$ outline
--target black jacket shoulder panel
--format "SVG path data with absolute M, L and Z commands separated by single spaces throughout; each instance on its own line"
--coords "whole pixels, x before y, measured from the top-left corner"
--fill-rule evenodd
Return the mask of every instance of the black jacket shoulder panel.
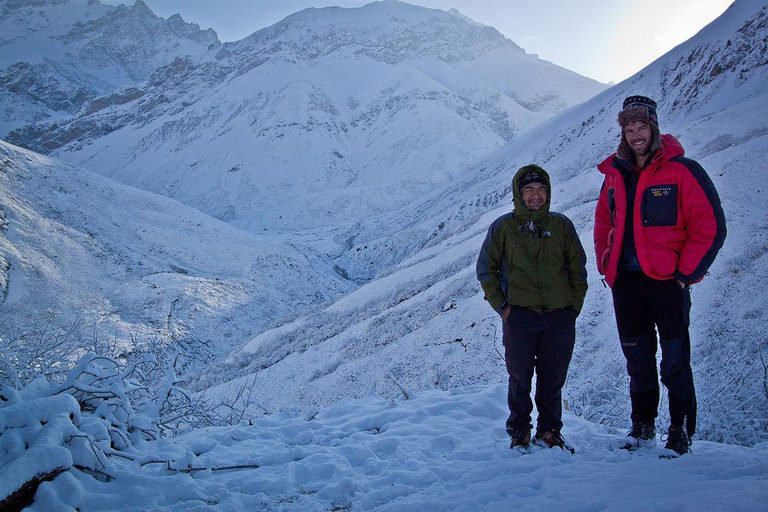
M 724 243 L 727 233 L 724 213 L 719 195 L 714 185 L 709 176 L 700 164 L 695 160 L 682 156 L 678 156 L 671 159 L 670 161 L 679 163 L 685 166 L 697 182 L 703 191 L 713 210 L 716 223 L 717 233 L 710 248 L 702 259 L 701 263 L 691 276 L 684 276 L 687 280 L 697 281 L 703 278 Z M 681 275 L 678 278 L 684 277 Z

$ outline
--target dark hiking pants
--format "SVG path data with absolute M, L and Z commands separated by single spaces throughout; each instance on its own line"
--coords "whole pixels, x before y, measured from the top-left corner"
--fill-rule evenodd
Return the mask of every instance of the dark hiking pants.
M 507 431 L 510 435 L 516 430 L 528 430 L 532 429 L 531 416 L 533 405 L 531 400 L 532 380 L 535 371 L 537 377 L 535 399 L 538 413 L 537 424 L 537 431 L 558 430 L 562 429 L 562 413 L 561 390 L 565 383 L 575 341 L 575 327 L 576 313 L 568 308 L 541 314 L 527 308 L 513 307 L 507 320 L 503 325 L 503 336 L 506 366 L 509 375 L 508 394 L 509 417 L 506 423 Z
M 682 288 L 675 280 L 655 280 L 640 272 L 625 272 L 620 274 L 612 289 L 615 313 L 622 349 L 627 361 L 627 370 L 630 377 L 630 392 L 633 420 L 652 421 L 657 417 L 659 398 L 659 373 L 656 366 L 657 340 L 656 335 L 657 328 L 662 354 L 660 367 L 661 381 L 668 390 L 671 422 L 676 425 L 686 425 L 689 436 L 695 431 L 696 406 L 695 391 L 690 361 L 689 317 L 691 304 L 689 287 Z

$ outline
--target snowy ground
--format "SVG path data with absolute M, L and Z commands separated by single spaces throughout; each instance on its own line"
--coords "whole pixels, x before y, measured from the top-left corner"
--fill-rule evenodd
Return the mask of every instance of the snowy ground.
M 112 457 L 113 466 L 106 471 L 116 480 L 105 484 L 75 468 L 40 486 L 31 510 L 130 511 L 163 510 L 183 511 L 320 510 L 436 511 L 465 510 L 505 511 L 516 510 L 600 511 L 763 511 L 768 501 L 768 442 L 747 448 L 702 441 L 693 444 L 692 453 L 677 459 L 658 459 L 662 446 L 636 454 L 616 449 L 622 438 L 621 431 L 595 425 L 566 412 L 564 436 L 577 449 L 575 456 L 558 449 L 539 449 L 526 455 L 510 450 L 503 425 L 506 417 L 505 385 L 467 387 L 450 391 L 425 391 L 406 399 L 386 400 L 374 395 L 361 399 L 344 401 L 321 411 L 303 412 L 297 408 L 261 418 L 253 425 L 198 430 L 177 438 L 145 443 L 135 448 L 136 462 Z M 170 460 L 174 469 L 213 468 L 235 465 L 259 465 L 248 469 L 175 471 L 166 463 L 138 464 L 151 460 Z

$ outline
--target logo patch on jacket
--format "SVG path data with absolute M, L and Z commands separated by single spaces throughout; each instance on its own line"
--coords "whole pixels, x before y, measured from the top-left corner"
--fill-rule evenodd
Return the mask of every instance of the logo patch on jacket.
M 678 184 L 664 184 L 651 186 L 644 190 L 642 199 L 641 208 L 642 217 L 644 226 L 648 227 L 661 226 L 676 226 L 678 218 Z

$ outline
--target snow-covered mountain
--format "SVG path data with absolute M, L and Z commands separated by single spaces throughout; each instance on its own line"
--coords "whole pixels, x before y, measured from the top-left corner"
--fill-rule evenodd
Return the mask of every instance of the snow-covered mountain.
M 103 97 L 72 117 L 27 126 L 9 134 L 9 142 L 78 164 L 128 184 L 175 199 L 250 232 L 279 229 L 298 230 L 353 225 L 345 240 L 355 235 L 354 222 L 403 206 L 442 185 L 461 178 L 475 161 L 512 142 L 520 133 L 556 112 L 592 97 L 606 86 L 529 55 L 493 28 L 473 23 L 457 15 L 388 0 L 353 9 L 307 9 L 237 42 L 225 44 L 201 56 L 184 57 L 156 70 L 146 82 L 118 91 L 115 102 Z M 344 240 L 333 248 L 337 253 L 349 249 Z
M 14 383 L 8 370 L 21 358 L 36 359 L 35 338 L 51 336 L 43 350 L 58 342 L 74 326 L 44 324 L 54 316 L 84 325 L 74 335 L 112 336 L 129 350 L 132 342 L 152 344 L 152 336 L 175 342 L 196 359 L 193 387 L 230 412 L 231 426 L 198 429 L 171 439 L 152 439 L 164 408 L 180 390 L 171 366 L 161 383 L 151 380 L 154 358 L 121 367 L 123 353 L 113 352 L 114 360 L 89 354 L 63 384 L 37 378 L 22 389 L 0 388 L 0 505 L 33 510 L 244 509 L 383 510 L 554 509 L 572 510 L 761 509 L 765 501 L 768 400 L 768 208 L 765 158 L 768 154 L 768 7 L 763 0 L 737 0 L 717 21 L 628 80 L 516 136 L 510 144 L 412 203 L 326 230 L 246 232 L 178 202 L 0 141 L 0 383 Z M 692 359 L 699 399 L 699 430 L 691 454 L 670 462 L 660 444 L 632 452 L 618 449 L 628 420 L 627 379 L 615 329 L 609 290 L 601 285 L 589 247 L 595 202 L 602 179 L 594 165 L 617 147 L 619 130 L 615 119 L 624 96 L 639 93 L 658 99 L 661 131 L 674 134 L 714 179 L 726 213 L 729 236 L 707 279 L 693 288 Z M 567 385 L 564 434 L 577 453 L 534 447 L 527 455 L 510 449 L 504 428 L 506 375 L 502 358 L 498 317 L 484 302 L 474 275 L 474 263 L 488 224 L 510 208 L 509 182 L 517 167 L 535 161 L 553 175 L 553 209 L 566 213 L 575 223 L 589 256 L 590 288 L 578 325 L 577 344 Z M 155 80 L 179 80 L 206 60 L 189 57 L 155 73 Z M 8 326 L 28 321 L 35 333 L 21 327 L 17 353 L 9 352 Z M 376 278 L 354 289 L 339 265 Z M 201 367 L 244 340 L 249 330 L 260 334 L 205 371 Z M 181 408 L 201 397 L 187 395 L 164 412 L 190 421 Z M 327 255 L 344 243 L 350 250 L 333 261 Z
M 123 350 L 130 350 L 133 343 L 145 344 L 155 339 L 172 342 L 197 360 L 191 366 L 199 368 L 222 356 L 282 317 L 312 308 L 350 289 L 350 284 L 333 271 L 333 262 L 276 238 L 249 234 L 169 199 L 132 188 L 96 174 L 61 163 L 0 141 L 0 325 L 7 329 L 14 325 L 40 328 L 47 320 L 84 338 L 115 339 Z M 3 358 L 13 356 L 3 351 Z
M 624 82 L 526 132 L 506 148 L 474 168 L 471 177 L 437 191 L 415 205 L 376 219 L 379 223 L 399 226 L 395 235 L 376 238 L 376 229 L 360 233 L 370 241 L 352 253 L 358 259 L 341 264 L 349 268 L 389 258 L 388 247 L 398 254 L 393 267 L 329 307 L 262 334 L 199 377 L 195 385 L 222 393 L 246 377 L 254 380 L 264 405 L 275 408 L 287 404 L 328 404 L 345 397 L 366 395 L 371 388 L 388 397 L 401 393 L 393 380 L 413 389 L 430 387 L 451 388 L 479 382 L 505 381 L 498 317 L 484 302 L 474 275 L 474 263 L 487 226 L 512 206 L 509 184 L 516 168 L 535 161 L 553 175 L 553 209 L 567 214 L 575 223 L 589 255 L 590 289 L 578 326 L 577 346 L 568 383 L 569 402 L 578 413 L 596 421 L 625 425 L 628 417 L 627 379 L 615 329 L 610 292 L 601 284 L 591 251 L 593 213 L 602 177 L 594 166 L 617 148 L 619 132 L 616 120 L 624 96 L 643 93 L 658 99 L 661 130 L 679 137 L 689 156 L 701 162 L 720 192 L 730 233 L 709 277 L 693 288 L 693 364 L 699 390 L 700 436 L 748 443 L 765 439 L 768 398 L 765 392 L 765 362 L 768 358 L 765 303 L 768 286 L 768 176 L 764 171 L 768 134 L 764 121 L 768 113 L 768 68 L 764 41 L 768 32 L 768 9 L 761 0 L 739 0 L 700 33 Z
M 0 138 L 4 139 L 11 130 L 33 123 L 64 117 L 111 103 L 119 103 L 135 99 L 138 92 L 134 89 L 114 93 L 121 87 L 145 81 L 155 69 L 185 55 L 198 55 L 221 44 L 213 30 L 201 31 L 196 24 L 186 23 L 177 15 L 164 19 L 156 17 L 142 0 L 137 0 L 132 7 L 103 5 L 97 0 L 0 0 Z
M 406 208 L 375 219 L 354 232 L 353 248 L 336 261 L 352 275 L 366 275 L 368 269 L 388 268 L 380 261 L 383 256 L 391 266 L 402 259 L 468 228 L 491 207 L 510 202 L 511 172 L 530 162 L 546 164 L 565 178 L 572 178 L 586 170 L 590 180 L 599 179 L 591 173 L 596 164 L 616 149 L 618 134 L 615 129 L 615 116 L 625 96 L 637 90 L 658 100 L 660 113 L 669 133 L 678 134 L 685 130 L 693 130 L 692 123 L 715 122 L 714 133 L 722 133 L 721 137 L 709 139 L 706 130 L 696 136 L 698 148 L 687 144 L 687 152 L 696 159 L 733 145 L 739 145 L 763 134 L 765 130 L 758 120 L 735 106 L 735 99 L 747 98 L 762 91 L 766 59 L 766 33 L 765 2 L 738 1 L 726 13 L 694 37 L 625 81 L 584 104 L 550 120 L 509 147 L 477 166 L 467 179 L 458 181 Z M 571 196 L 583 188 L 567 188 L 570 200 L 566 206 L 578 201 L 596 198 L 596 191 L 591 189 L 581 192 L 581 198 Z M 720 126 L 721 119 L 739 119 L 741 115 L 753 119 L 733 129 L 731 120 Z M 389 232 L 384 226 L 398 226 L 396 233 Z

